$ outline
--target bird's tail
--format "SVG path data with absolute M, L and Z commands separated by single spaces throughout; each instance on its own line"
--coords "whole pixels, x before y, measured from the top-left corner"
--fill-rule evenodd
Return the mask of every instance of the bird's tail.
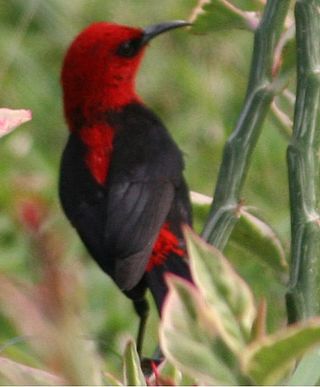
M 166 273 L 171 273 L 181 277 L 191 282 L 192 280 L 189 265 L 185 257 L 175 252 L 173 252 L 166 256 L 166 260 L 162 264 L 154 265 L 146 274 L 146 278 L 148 286 L 152 294 L 159 312 L 161 316 L 162 307 L 166 296 L 168 291 L 167 285 L 165 279 Z

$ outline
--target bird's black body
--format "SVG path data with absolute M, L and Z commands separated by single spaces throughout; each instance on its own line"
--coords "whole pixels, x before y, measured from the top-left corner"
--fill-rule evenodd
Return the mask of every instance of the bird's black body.
M 141 101 L 135 90 L 136 75 L 146 48 L 151 40 L 167 31 L 190 25 L 184 21 L 173 21 L 152 25 L 144 29 L 125 26 L 108 22 L 99 22 L 91 24 L 78 35 L 71 44 L 64 59 L 61 76 L 65 117 L 71 134 L 63 154 L 60 175 L 60 198 L 65 213 L 75 228 L 91 255 L 105 272 L 111 276 L 122 292 L 132 299 L 140 320 L 136 349 L 141 353 L 148 306 L 144 296 L 147 288 L 151 290 L 160 314 L 167 290 L 165 279 L 166 273 L 173 273 L 191 281 L 189 267 L 187 262 L 182 229 L 183 224 L 191 224 L 191 207 L 185 182 L 182 174 L 184 166 L 182 154 L 161 122 Z
M 143 298 L 147 286 L 151 289 L 157 305 L 160 311 L 166 291 L 164 272 L 171 272 L 190 280 L 189 267 L 184 257 L 173 249 L 160 264 L 155 264 L 150 270 L 146 269 L 161 229 L 166 224 L 179 243 L 179 248 L 184 249 L 184 242 L 181 228 L 183 224 L 191 224 L 191 208 L 186 184 L 182 175 L 184 166 L 181 152 L 157 116 L 140 103 L 132 103 L 117 111 L 109 111 L 99 117 L 100 121 L 113 128 L 115 133 L 109 171 L 104 184 L 99 184 L 91 174 L 85 162 L 86 146 L 76 132 L 71 133 L 62 157 L 60 181 L 60 198 L 65 213 L 77 231 L 92 256 L 105 272 L 109 274 L 122 291 L 135 302 Z

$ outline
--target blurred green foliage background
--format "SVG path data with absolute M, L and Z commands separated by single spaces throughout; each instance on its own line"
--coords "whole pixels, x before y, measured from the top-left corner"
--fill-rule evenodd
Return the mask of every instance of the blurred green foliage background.
M 91 22 L 103 20 L 142 27 L 156 22 L 189 18 L 196 0 L 72 0 L 0 0 L 0 107 L 27 108 L 33 111 L 33 120 L 2 140 L 0 146 L 0 271 L 6 275 L 20 277 L 30 282 L 36 282 L 39 277 L 39 262 L 33 242 L 34 223 L 40 219 L 41 226 L 59 235 L 58 251 L 62 250 L 62 264 L 70 270 L 80 262 L 84 267 L 84 281 L 87 298 L 86 318 L 88 335 L 97 341 L 111 371 L 117 369 L 120 362 L 119 354 L 128 335 L 135 336 L 138 323 L 130 303 L 90 259 L 63 215 L 57 198 L 57 185 L 60 156 L 67 137 L 67 131 L 63 116 L 59 76 L 64 53 L 75 35 Z M 137 87 L 143 99 L 163 120 L 185 154 L 186 169 L 185 174 L 191 190 L 212 195 L 224 144 L 235 124 L 245 95 L 253 38 L 249 31 L 230 30 L 204 35 L 196 35 L 180 30 L 162 36 L 153 42 L 140 69 Z M 268 117 L 254 155 L 243 194 L 245 204 L 255 207 L 257 211 L 280 235 L 286 247 L 289 240 L 289 220 L 286 161 L 285 156 L 287 141 L 273 124 L 272 117 Z M 226 253 L 255 291 L 257 298 L 264 296 L 269 300 L 269 329 L 285 323 L 284 304 L 284 287 L 275 276 L 245 254 L 230 247 Z M 0 310 L 0 351 L 17 333 Z M 156 345 L 157 317 L 154 311 L 144 351 L 150 355 Z

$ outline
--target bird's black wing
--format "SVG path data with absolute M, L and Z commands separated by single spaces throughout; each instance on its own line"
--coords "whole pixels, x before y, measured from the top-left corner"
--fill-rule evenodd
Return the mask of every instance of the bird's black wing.
M 168 181 L 155 181 L 129 181 L 121 183 L 112 183 L 108 192 L 108 197 L 105 220 L 104 246 L 108 256 L 108 260 L 111 260 L 113 264 L 113 271 L 111 274 L 118 286 L 123 290 L 130 290 L 139 282 L 142 277 L 151 254 L 154 243 L 171 207 L 174 195 L 174 187 L 172 183 Z
M 114 147 L 110 171 L 106 182 L 107 198 L 106 205 L 104 243 L 106 251 L 110 252 L 114 266 L 113 278 L 120 288 L 124 290 L 130 289 L 137 284 L 143 275 L 155 241 L 172 205 L 177 187 L 181 184 L 182 178 L 183 163 L 181 153 L 159 120 L 149 111 L 138 106 L 131 106 L 125 115 L 125 121 L 118 121 L 119 131 L 114 143 Z

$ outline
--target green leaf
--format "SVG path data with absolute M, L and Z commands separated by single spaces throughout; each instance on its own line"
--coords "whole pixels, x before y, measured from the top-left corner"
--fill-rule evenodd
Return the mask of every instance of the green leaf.
M 285 253 L 281 243 L 278 237 L 272 228 L 265 222 L 260 219 L 256 216 L 241 208 L 239 221 L 236 225 L 232 233 L 230 241 L 244 248 L 257 258 L 277 272 L 283 272 L 287 270 L 288 266 L 285 257 Z
M 320 360 L 320 349 L 316 350 L 306 354 L 299 363 L 293 374 L 286 383 L 291 386 L 295 385 L 302 386 L 302 385 L 309 386 L 319 385 L 320 377 L 320 366 L 319 368 Z
M 185 233 L 193 278 L 206 302 L 214 309 L 220 323 L 223 338 L 230 347 L 237 352 L 241 350 L 249 338 L 252 326 L 256 313 L 252 294 L 248 286 L 234 270 L 230 264 L 218 250 L 205 242 L 189 229 L 185 229 Z
M 279 238 L 273 229 L 264 221 L 257 216 L 249 212 L 247 208 L 241 207 L 239 210 L 239 219 L 230 237 L 229 248 L 234 246 L 237 250 L 240 247 L 249 253 L 261 262 L 267 265 L 278 273 L 287 271 L 288 265 L 286 261 L 284 249 Z M 196 225 L 195 229 L 200 229 L 200 223 L 202 227 L 208 215 L 212 201 L 211 197 L 192 191 L 190 193 Z
M 66 382 L 61 378 L 51 373 L 42 370 L 27 366 L 4 357 L 0 357 L 0 384 L 23 385 L 62 385 Z
M 114 376 L 108 372 L 103 372 L 103 385 L 112 386 L 123 386 L 123 384 Z
M 253 30 L 257 27 L 259 20 L 255 12 L 243 11 L 233 5 L 228 1 L 224 0 L 216 0 L 212 1 L 200 1 L 198 5 L 194 9 L 191 16 L 191 20 L 193 23 L 193 31 L 197 33 L 204 33 L 212 31 L 223 30 L 232 28 Z
M 249 375 L 258 385 L 273 384 L 279 384 L 293 365 L 295 361 L 299 359 L 305 352 L 320 344 L 320 318 L 315 318 L 307 321 L 302 324 L 297 324 L 275 334 L 264 338 L 255 342 L 244 351 L 241 359 L 243 372 Z
M 222 357 L 232 357 L 232 353 L 226 347 L 219 336 L 219 323 L 209 311 L 207 307 L 196 288 L 186 281 L 171 275 L 168 279 L 169 293 L 164 307 L 162 321 L 160 327 L 160 337 L 161 347 L 166 357 L 176 366 L 188 375 L 206 384 L 226 384 L 233 385 L 238 382 Z
M 127 385 L 142 386 L 146 386 L 146 381 L 140 366 L 140 360 L 136 348 L 134 341 L 130 340 L 127 345 L 125 350 L 124 357 L 124 370 L 123 368 L 124 376 L 124 384 Z

